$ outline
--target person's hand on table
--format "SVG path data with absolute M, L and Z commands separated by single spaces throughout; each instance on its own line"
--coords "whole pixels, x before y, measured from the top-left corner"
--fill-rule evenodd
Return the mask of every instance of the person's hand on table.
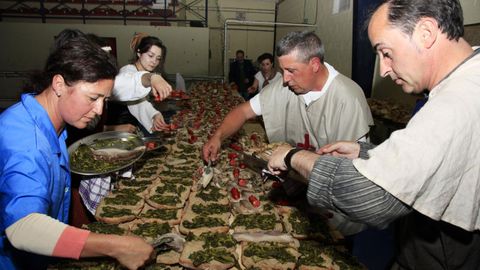
M 151 76 L 150 81 L 152 92 L 154 96 L 156 101 L 161 101 L 165 99 L 169 96 L 171 95 L 172 89 L 171 85 L 160 75 L 159 74 L 155 74 Z
M 204 145 L 202 151 L 203 158 L 206 162 L 211 161 L 213 162 L 217 160 L 219 155 L 219 150 L 221 147 L 221 142 L 219 138 L 215 136 L 212 136 Z
M 170 125 L 165 123 L 163 116 L 161 113 L 157 113 L 153 118 L 152 129 L 154 131 L 170 130 Z
M 341 157 L 345 157 L 349 159 L 353 159 L 358 158 L 360 151 L 360 146 L 357 142 L 343 141 L 333 143 L 323 146 L 316 151 L 317 154 L 324 155 L 329 155 Z
M 113 252 L 111 256 L 118 260 L 118 262 L 127 268 L 132 270 L 137 269 L 143 266 L 147 261 L 151 260 L 154 253 L 153 247 L 142 239 L 142 238 L 135 236 L 119 236 L 122 238 L 118 241 L 117 246 Z
M 283 171 L 287 171 L 288 169 L 284 161 L 285 157 L 287 154 L 292 148 L 292 146 L 286 145 L 282 145 L 280 146 L 274 150 L 268 161 L 268 167 L 269 171 L 276 175 L 280 175 Z

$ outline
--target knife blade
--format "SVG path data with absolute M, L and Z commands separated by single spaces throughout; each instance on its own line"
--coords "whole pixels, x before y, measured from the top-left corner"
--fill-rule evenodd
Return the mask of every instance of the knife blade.
M 268 163 L 267 161 L 251 155 L 241 152 L 239 152 L 239 160 L 243 163 L 249 168 L 258 173 L 260 173 L 262 170 L 267 168 Z
M 207 165 L 204 166 L 202 176 L 199 182 L 199 189 L 204 189 L 208 186 L 211 181 L 213 177 L 213 170 L 211 167 L 211 160 L 209 160 Z
M 264 183 L 269 179 L 273 179 L 282 182 L 285 180 L 278 176 L 271 173 L 270 172 L 267 168 L 268 168 L 268 161 L 265 160 L 257 157 L 253 155 L 247 154 L 243 152 L 239 151 L 237 151 L 239 154 L 239 160 L 243 163 L 250 169 L 258 173 L 262 176 L 262 182 Z
M 287 172 L 283 173 L 279 176 L 273 174 L 268 171 L 268 161 L 255 156 L 256 155 L 251 155 L 241 151 L 236 151 L 239 155 L 239 160 L 244 163 L 247 167 L 256 172 L 261 174 L 264 178 L 267 174 L 269 177 L 264 179 L 264 180 L 272 178 L 277 180 L 281 182 L 288 180 L 305 183 L 309 183 L 306 179 L 294 170 L 290 170 Z

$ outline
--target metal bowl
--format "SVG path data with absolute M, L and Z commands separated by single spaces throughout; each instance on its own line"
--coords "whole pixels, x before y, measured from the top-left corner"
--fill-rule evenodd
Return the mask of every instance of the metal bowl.
M 100 175 L 115 172 L 130 166 L 143 156 L 145 152 L 145 147 L 143 147 L 143 151 L 136 151 L 138 153 L 127 160 L 117 161 L 94 160 L 93 158 L 75 159 L 77 150 L 82 144 L 93 148 L 101 142 L 106 141 L 113 142 L 115 148 L 126 150 L 131 150 L 134 148 L 144 146 L 144 141 L 138 136 L 132 133 L 116 131 L 110 131 L 108 132 L 103 132 L 94 134 L 83 138 L 77 141 L 68 147 L 68 151 L 70 159 L 70 168 L 72 172 L 82 175 Z

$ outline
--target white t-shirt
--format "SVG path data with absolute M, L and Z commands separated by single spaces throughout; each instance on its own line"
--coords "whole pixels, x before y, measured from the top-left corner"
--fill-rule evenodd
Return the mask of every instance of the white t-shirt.
M 112 100 L 121 101 L 125 102 L 130 112 L 142 125 L 150 133 L 153 125 L 153 117 L 160 112 L 156 110 L 150 102 L 146 98 L 151 90 L 151 87 L 144 87 L 141 82 L 142 75 L 149 72 L 143 71 L 138 71 L 134 65 L 130 64 L 121 68 L 118 75 L 116 76 L 114 86 L 112 93 Z
M 147 96 L 152 89 L 149 87 L 144 87 L 141 79 L 144 74 L 150 72 L 146 71 L 138 71 L 134 64 L 129 64 L 124 66 L 119 70 L 119 74 L 116 76 L 112 93 L 112 100 L 121 101 L 135 101 L 143 98 Z
M 260 71 L 255 74 L 255 79 L 257 79 L 259 83 L 258 88 L 258 92 L 261 92 L 263 85 L 265 81 L 265 77 L 263 75 L 261 71 Z M 275 76 L 270 80 L 269 79 L 269 83 L 270 83 L 278 79 L 282 79 L 282 76 L 280 72 L 276 72 Z
M 333 67 L 327 63 L 325 61 L 324 65 L 325 65 L 327 69 L 329 74 L 326 82 L 323 87 L 320 91 L 310 91 L 307 93 L 302 95 L 304 99 L 307 106 L 312 102 L 318 99 L 325 94 L 328 90 L 330 85 L 334 78 L 338 75 L 338 71 Z M 255 113 L 258 116 L 262 115 L 262 110 L 261 108 L 259 95 L 258 94 L 249 100 L 251 108 Z
M 456 70 L 431 90 L 428 102 L 417 112 L 404 129 L 393 132 L 388 140 L 368 152 L 369 159 L 355 159 L 353 163 L 357 170 L 370 180 L 384 189 L 403 202 L 423 214 L 435 220 L 442 220 L 469 231 L 480 230 L 480 66 L 480 53 L 461 65 Z

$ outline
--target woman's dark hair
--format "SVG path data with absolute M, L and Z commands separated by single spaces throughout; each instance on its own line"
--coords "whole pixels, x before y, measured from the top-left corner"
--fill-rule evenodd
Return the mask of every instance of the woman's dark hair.
M 463 13 L 461 5 L 458 0 L 385 0 L 382 4 L 388 4 L 388 19 L 391 24 L 397 27 L 410 36 L 412 35 L 416 25 L 419 20 L 424 17 L 434 18 L 438 23 L 440 30 L 447 35 L 448 39 L 458 41 L 458 39 L 464 35 Z
M 150 36 L 146 36 L 141 39 L 139 43 L 135 46 L 134 51 L 134 56 L 133 63 L 137 61 L 139 57 L 138 57 L 137 53 L 143 54 L 144 53 L 148 52 L 152 46 L 156 46 L 160 48 L 162 52 L 162 55 L 161 60 L 157 68 L 155 69 L 158 70 L 163 71 L 163 69 L 167 53 L 167 49 L 166 47 L 161 40 L 156 37 Z
M 272 64 L 274 63 L 274 58 L 272 54 L 268 53 L 264 53 L 262 54 L 257 58 L 257 62 L 260 64 L 263 61 L 267 59 L 269 59 Z
M 86 35 L 79 31 L 68 29 L 58 35 L 45 65 L 44 70 L 33 75 L 31 81 L 31 86 L 34 93 L 40 93 L 50 86 L 52 80 L 55 75 L 61 75 L 64 79 L 67 85 L 72 85 L 76 82 L 80 81 L 84 81 L 92 83 L 104 79 L 114 79 L 118 72 L 116 61 L 110 54 L 101 49 L 101 47 L 90 40 Z

